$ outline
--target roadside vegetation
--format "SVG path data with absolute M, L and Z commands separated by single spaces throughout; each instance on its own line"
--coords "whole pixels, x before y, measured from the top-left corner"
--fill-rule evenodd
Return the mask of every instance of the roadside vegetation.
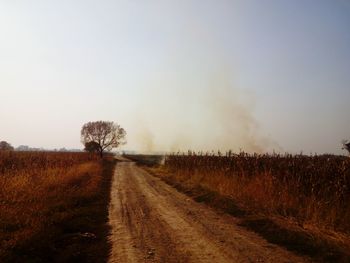
M 0 262 L 104 262 L 108 254 L 108 247 L 107 243 L 108 229 L 107 224 L 108 216 L 109 188 L 114 165 L 114 159 L 107 155 L 102 161 L 96 154 L 82 153 L 25 152 L 8 152 L 0 152 Z
M 124 154 L 123 156 L 130 160 L 134 161 L 138 164 L 144 166 L 153 167 L 162 164 L 164 164 L 165 157 L 161 155 L 154 155 L 136 154 Z
M 299 253 L 308 255 L 326 262 L 347 262 L 350 258 L 349 252 L 350 244 L 350 158 L 342 156 L 324 155 L 319 156 L 264 154 L 260 155 L 243 153 L 237 154 L 228 153 L 223 156 L 219 154 L 198 154 L 191 152 L 187 154 L 181 154 L 166 156 L 164 165 L 160 165 L 147 169 L 178 189 L 193 197 L 197 201 L 206 203 L 242 219 L 240 224 L 257 232 L 273 243 L 279 244 Z

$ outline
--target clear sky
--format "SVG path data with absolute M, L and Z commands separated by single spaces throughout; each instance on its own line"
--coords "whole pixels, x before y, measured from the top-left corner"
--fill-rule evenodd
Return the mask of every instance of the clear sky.
M 23 144 L 35 147 L 58 148 L 81 148 L 80 128 L 86 121 L 103 120 L 115 121 L 128 131 L 128 143 L 123 149 L 150 151 L 165 150 L 210 149 L 260 151 L 276 150 L 294 152 L 343 153 L 340 148 L 341 139 L 350 139 L 350 0 L 275 0 L 240 0 L 154 1 L 62 0 L 58 1 L 42 0 L 0 0 L 0 140 L 5 140 L 16 146 Z

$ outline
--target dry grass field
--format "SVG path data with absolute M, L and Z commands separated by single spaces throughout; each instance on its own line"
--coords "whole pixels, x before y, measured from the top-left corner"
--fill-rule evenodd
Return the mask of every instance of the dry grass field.
M 185 181 L 214 191 L 231 198 L 244 208 L 266 214 L 275 214 L 293 218 L 301 224 L 314 224 L 321 228 L 342 231 L 350 234 L 350 158 L 330 156 L 315 156 L 311 157 L 299 155 L 250 155 L 242 153 L 238 155 L 226 156 L 178 155 L 167 156 L 165 165 L 180 182 Z
M 195 200 L 206 203 L 238 217 L 242 218 L 242 225 L 256 231 L 270 241 L 284 246 L 300 253 L 320 258 L 327 262 L 340 261 L 341 259 L 350 260 L 350 255 L 341 256 L 348 253 L 350 246 L 350 158 L 339 156 L 325 155 L 319 156 L 263 154 L 264 155 L 242 153 L 238 154 L 205 154 L 189 152 L 188 154 L 179 154 L 167 156 L 164 164 L 155 168 L 147 169 L 184 192 L 192 196 Z
M 80 260 L 94 262 L 101 261 L 107 252 L 105 238 L 107 230 L 104 225 L 107 220 L 107 209 L 110 179 L 113 168 L 113 160 L 108 160 L 101 161 L 99 157 L 85 153 L 16 152 L 0 152 L 0 262 L 58 262 Z M 85 242 L 90 242 L 87 247 Z

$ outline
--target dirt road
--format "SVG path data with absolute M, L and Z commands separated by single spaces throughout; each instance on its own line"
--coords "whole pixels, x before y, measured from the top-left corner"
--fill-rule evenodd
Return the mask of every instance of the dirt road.
M 132 262 L 209 262 L 213 263 L 240 262 L 307 262 L 306 259 L 301 258 L 277 246 L 270 244 L 255 234 L 237 226 L 237 219 L 224 214 L 220 214 L 204 205 L 194 201 L 135 165 L 133 162 L 119 162 L 116 169 L 112 185 L 111 202 L 109 211 L 110 223 L 112 229 L 110 239 L 112 246 L 109 262 L 127 263 Z

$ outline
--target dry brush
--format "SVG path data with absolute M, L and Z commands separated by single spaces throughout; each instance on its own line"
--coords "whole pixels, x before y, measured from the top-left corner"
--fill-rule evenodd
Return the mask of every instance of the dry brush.
M 205 154 L 189 152 L 189 154 L 181 154 L 166 156 L 165 167 L 177 182 L 198 186 L 231 198 L 241 207 L 247 210 L 267 215 L 276 215 L 291 218 L 301 224 L 311 224 L 321 229 L 328 229 L 350 233 L 350 158 L 339 156 L 326 155 L 318 156 L 266 154 L 248 154 L 244 153 L 236 154 L 228 153 L 224 156 L 209 154 Z
M 38 258 L 42 257 L 45 252 L 40 246 L 45 246 L 49 249 L 55 249 L 51 242 L 65 231 L 62 227 L 67 222 L 81 218 L 81 213 L 88 213 L 91 206 L 89 203 L 94 201 L 101 190 L 101 186 L 103 179 L 102 172 L 103 168 L 101 160 L 95 155 L 84 153 L 25 152 L 0 152 L 0 261 L 32 260 L 33 255 L 26 255 L 26 253 L 32 254 L 39 253 Z M 53 251 L 49 251 L 46 256 L 50 257 Z M 38 245 L 39 252 L 33 252 Z

